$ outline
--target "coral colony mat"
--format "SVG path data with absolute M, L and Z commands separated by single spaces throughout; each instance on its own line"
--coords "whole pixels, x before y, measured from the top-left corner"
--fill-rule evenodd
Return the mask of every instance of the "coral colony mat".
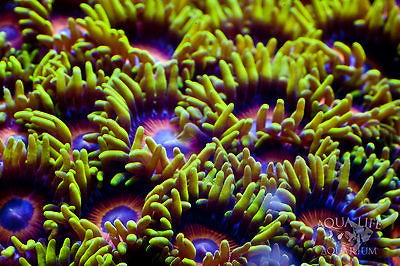
M 9 1 L 1 0 L 0 8 L 0 265 L 145 265 L 336 265 L 400 265 L 400 2 L 392 0 L 203 0 L 19 0 Z

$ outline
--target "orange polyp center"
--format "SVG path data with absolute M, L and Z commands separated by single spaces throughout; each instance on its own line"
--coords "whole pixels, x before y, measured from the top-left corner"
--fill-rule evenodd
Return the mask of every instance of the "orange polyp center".
M 19 26 L 18 22 L 15 17 L 11 14 L 1 14 L 1 11 L 0 14 L 2 18 L 0 21 L 0 32 L 5 31 L 7 35 L 6 36 L 6 40 L 10 42 L 14 48 L 20 48 L 20 47 L 22 43 L 22 35 L 19 30 Z M 11 32 L 9 31 L 13 31 L 13 33 Z
M 173 132 L 175 136 L 176 135 L 178 131 L 177 125 L 171 124 L 169 119 L 148 119 L 141 124 L 144 128 L 144 135 L 153 137 L 161 130 L 167 130 Z
M 94 142 L 89 142 L 85 140 L 85 135 L 93 133 L 97 132 L 96 131 L 96 127 L 92 124 L 85 121 L 83 121 L 79 120 L 79 121 L 72 123 L 68 125 L 70 129 L 72 140 L 71 144 L 70 153 L 69 155 L 72 160 L 73 158 L 73 151 L 76 150 L 80 151 L 80 150 L 84 149 L 89 153 L 90 153 L 98 149 L 99 149 L 98 143 L 93 141 Z
M 176 125 L 170 122 L 170 120 L 166 118 L 147 119 L 142 124 L 144 130 L 144 137 L 151 137 L 156 143 L 161 145 L 165 148 L 168 158 L 170 159 L 174 158 L 175 154 L 175 148 L 179 148 L 180 152 L 186 156 L 184 157 L 189 157 L 196 149 L 196 140 L 186 140 L 179 137 L 179 127 Z
M 321 210 L 311 210 L 303 212 L 299 218 L 299 220 L 303 222 L 306 225 L 312 228 L 315 228 L 316 226 L 323 225 L 323 221 L 329 219 L 334 218 L 338 216 L 336 213 L 323 209 L 319 209 Z
M 109 201 L 102 202 L 97 206 L 92 211 L 89 218 L 92 221 L 100 227 L 104 229 L 104 222 L 109 221 L 112 223 L 120 216 L 126 211 L 129 210 L 135 214 L 130 220 L 136 221 L 140 218 L 141 214 L 141 209 L 143 205 L 142 200 L 135 198 L 126 198 L 121 197 L 117 199 L 113 199 Z M 111 220 L 107 219 L 108 216 L 116 218 Z M 117 213 L 114 215 L 111 213 L 113 212 Z M 122 221 L 125 219 L 119 219 Z M 126 220 L 127 221 L 130 219 Z
M 119 196 L 119 197 L 104 201 L 102 201 L 96 205 L 94 209 L 90 213 L 88 219 L 95 224 L 101 231 L 102 236 L 109 244 L 113 246 L 118 244 L 121 239 L 114 243 L 109 234 L 105 228 L 105 223 L 110 222 L 113 226 L 116 219 L 120 220 L 125 227 L 128 221 L 132 221 L 137 222 L 141 217 L 142 213 L 143 201 L 141 198 L 133 196 Z
M 287 160 L 294 163 L 296 156 L 290 149 L 286 149 L 285 147 L 275 147 L 271 149 L 266 148 L 262 149 L 262 151 L 258 153 L 254 157 L 261 162 L 266 164 L 270 162 L 276 163 L 279 162 L 283 163 L 286 159 Z
M 53 32 L 53 36 L 56 35 L 60 35 L 63 33 L 67 33 L 65 34 L 70 35 L 69 22 L 68 24 L 69 17 L 67 16 L 57 15 L 50 19 L 50 21 L 52 25 Z M 83 27 L 78 24 L 76 26 L 81 32 L 85 32 L 86 31 Z
M 255 153 L 253 157 L 257 160 L 264 164 L 268 164 L 270 162 L 276 163 L 277 162 L 282 162 L 288 160 L 293 163 L 296 157 L 296 156 L 290 148 L 289 144 L 286 145 L 283 143 L 278 142 L 276 146 L 266 147 L 262 147 Z M 256 124 L 257 114 L 261 106 L 256 106 L 247 109 L 239 114 L 238 117 L 240 119 L 252 119 L 253 121 L 252 127 L 250 132 L 255 136 L 257 135 Z M 267 118 L 264 127 L 267 127 L 272 122 L 273 114 L 274 109 L 270 107 L 267 114 Z
M 352 192 L 357 193 L 360 191 L 360 186 L 357 182 L 350 180 L 348 186 L 352 191 Z
M 164 65 L 165 64 L 171 60 L 170 56 L 169 56 L 161 50 L 153 46 L 144 44 L 137 43 L 132 47 L 137 48 L 148 52 L 148 54 L 152 57 L 155 62 L 158 62 Z
M 7 126 L 4 128 L 0 129 L 0 139 L 5 146 L 8 141 L 10 137 L 13 137 L 17 139 L 15 140 L 23 140 L 23 138 L 27 137 L 27 133 L 25 132 L 20 131 L 11 126 Z
M 13 235 L 20 239 L 21 241 L 25 241 L 39 234 L 41 226 L 40 225 L 43 220 L 41 211 L 43 206 L 44 199 L 38 194 L 26 191 L 25 188 L 18 188 L 19 191 L 10 192 L 10 186 L 1 191 L 2 198 L 0 200 L 0 240 L 1 244 L 7 243 Z
M 359 107 L 353 106 L 350 108 L 351 113 L 354 115 L 362 113 L 362 111 Z
M 241 119 L 245 119 L 249 118 L 255 120 L 256 120 L 257 116 L 257 113 L 260 107 L 261 106 L 253 106 L 255 107 L 251 107 L 245 110 L 240 112 L 240 114 L 238 114 L 238 118 Z M 271 109 L 270 111 L 269 109 L 268 117 L 272 117 Z
M 219 250 L 219 248 L 221 241 L 226 240 L 229 242 L 230 249 L 233 250 L 238 246 L 235 241 L 229 238 L 224 234 L 220 233 L 200 224 L 190 224 L 184 226 L 182 232 L 186 238 L 190 240 L 196 249 L 196 255 L 195 259 L 196 265 L 203 265 L 202 262 L 207 252 L 209 252 L 214 255 L 215 251 Z
M 50 19 L 51 23 L 52 23 L 53 31 L 53 35 L 59 34 L 68 29 L 68 17 L 60 16 L 58 16 L 55 18 Z

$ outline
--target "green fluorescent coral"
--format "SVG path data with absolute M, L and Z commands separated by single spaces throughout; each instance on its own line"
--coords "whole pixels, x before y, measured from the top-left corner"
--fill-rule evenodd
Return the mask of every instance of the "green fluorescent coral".
M 208 265 L 336 265 L 400 265 L 400 3 L 393 0 L 311 0 L 228 0 L 224 1 L 168 0 L 8 0 L 0 2 L 0 217 L 0 265 L 105 265 Z

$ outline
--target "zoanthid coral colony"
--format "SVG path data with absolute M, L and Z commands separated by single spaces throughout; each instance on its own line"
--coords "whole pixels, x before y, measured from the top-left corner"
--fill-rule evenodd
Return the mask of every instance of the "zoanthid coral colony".
M 400 249 L 400 34 L 400 4 L 393 0 L 340 0 L 286 1 L 107 0 L 68 1 L 64 0 L 9 0 L 0 2 L 0 204 L 0 265 L 176 265 L 399 265 Z

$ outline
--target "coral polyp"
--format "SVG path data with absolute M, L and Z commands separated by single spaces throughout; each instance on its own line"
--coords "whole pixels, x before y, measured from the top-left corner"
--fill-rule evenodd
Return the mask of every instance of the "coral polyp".
M 127 224 L 129 220 L 136 222 L 141 218 L 141 211 L 143 204 L 140 200 L 133 198 L 126 197 L 120 196 L 120 199 L 112 199 L 108 201 L 104 202 L 96 203 L 95 208 L 92 207 L 89 214 L 89 220 L 93 221 L 95 224 L 105 232 L 106 230 L 105 225 L 106 221 L 112 224 L 118 219 L 122 224 Z
M 13 9 L 12 3 L 8 3 L 4 4 L 2 2 L 2 12 L 0 13 L 3 17 L 2 21 L 0 23 L 0 31 L 2 34 L 1 39 L 2 37 L 2 49 L 4 49 L 8 42 L 8 46 L 16 48 L 20 48 L 20 47 L 22 43 L 22 34 L 20 28 L 14 15 L 13 16 L 12 7 Z M 7 2 L 9 1 L 4 1 Z
M 185 157 L 189 158 L 191 154 L 196 153 L 200 150 L 198 146 L 201 146 L 201 141 L 196 140 L 189 137 L 181 136 L 182 135 L 179 129 L 178 125 L 171 123 L 169 119 L 149 119 L 143 122 L 144 132 L 144 136 L 153 138 L 156 143 L 161 145 L 165 148 L 166 152 L 168 158 L 173 159 L 175 154 L 180 152 L 185 155 Z
M 228 241 L 230 248 L 234 249 L 238 245 L 233 241 L 228 239 L 228 237 L 224 235 L 207 228 L 201 225 L 191 224 L 187 226 L 184 226 L 182 230 L 182 234 L 186 236 L 187 239 L 191 241 L 193 245 L 196 250 L 196 256 L 194 260 L 197 264 L 201 264 L 203 262 L 203 258 L 208 254 L 206 253 L 214 254 L 218 249 L 219 251 L 219 246 L 222 240 Z
M 6 245 L 10 243 L 11 236 L 15 236 L 19 239 L 26 240 L 32 237 L 37 237 L 40 233 L 40 225 L 43 220 L 42 212 L 41 212 L 44 200 L 40 195 L 35 195 L 34 193 L 30 194 L 22 192 L 8 195 L 4 192 L 0 206 L 0 222 L 2 239 L 1 240 L 2 245 Z
M 68 0 L 15 0 L 0 2 L 0 265 L 250 265 L 397 265 L 400 254 L 399 218 L 400 206 L 400 36 L 400 4 L 395 0 L 313 1 L 215 0 L 200 1 L 184 0 Z

